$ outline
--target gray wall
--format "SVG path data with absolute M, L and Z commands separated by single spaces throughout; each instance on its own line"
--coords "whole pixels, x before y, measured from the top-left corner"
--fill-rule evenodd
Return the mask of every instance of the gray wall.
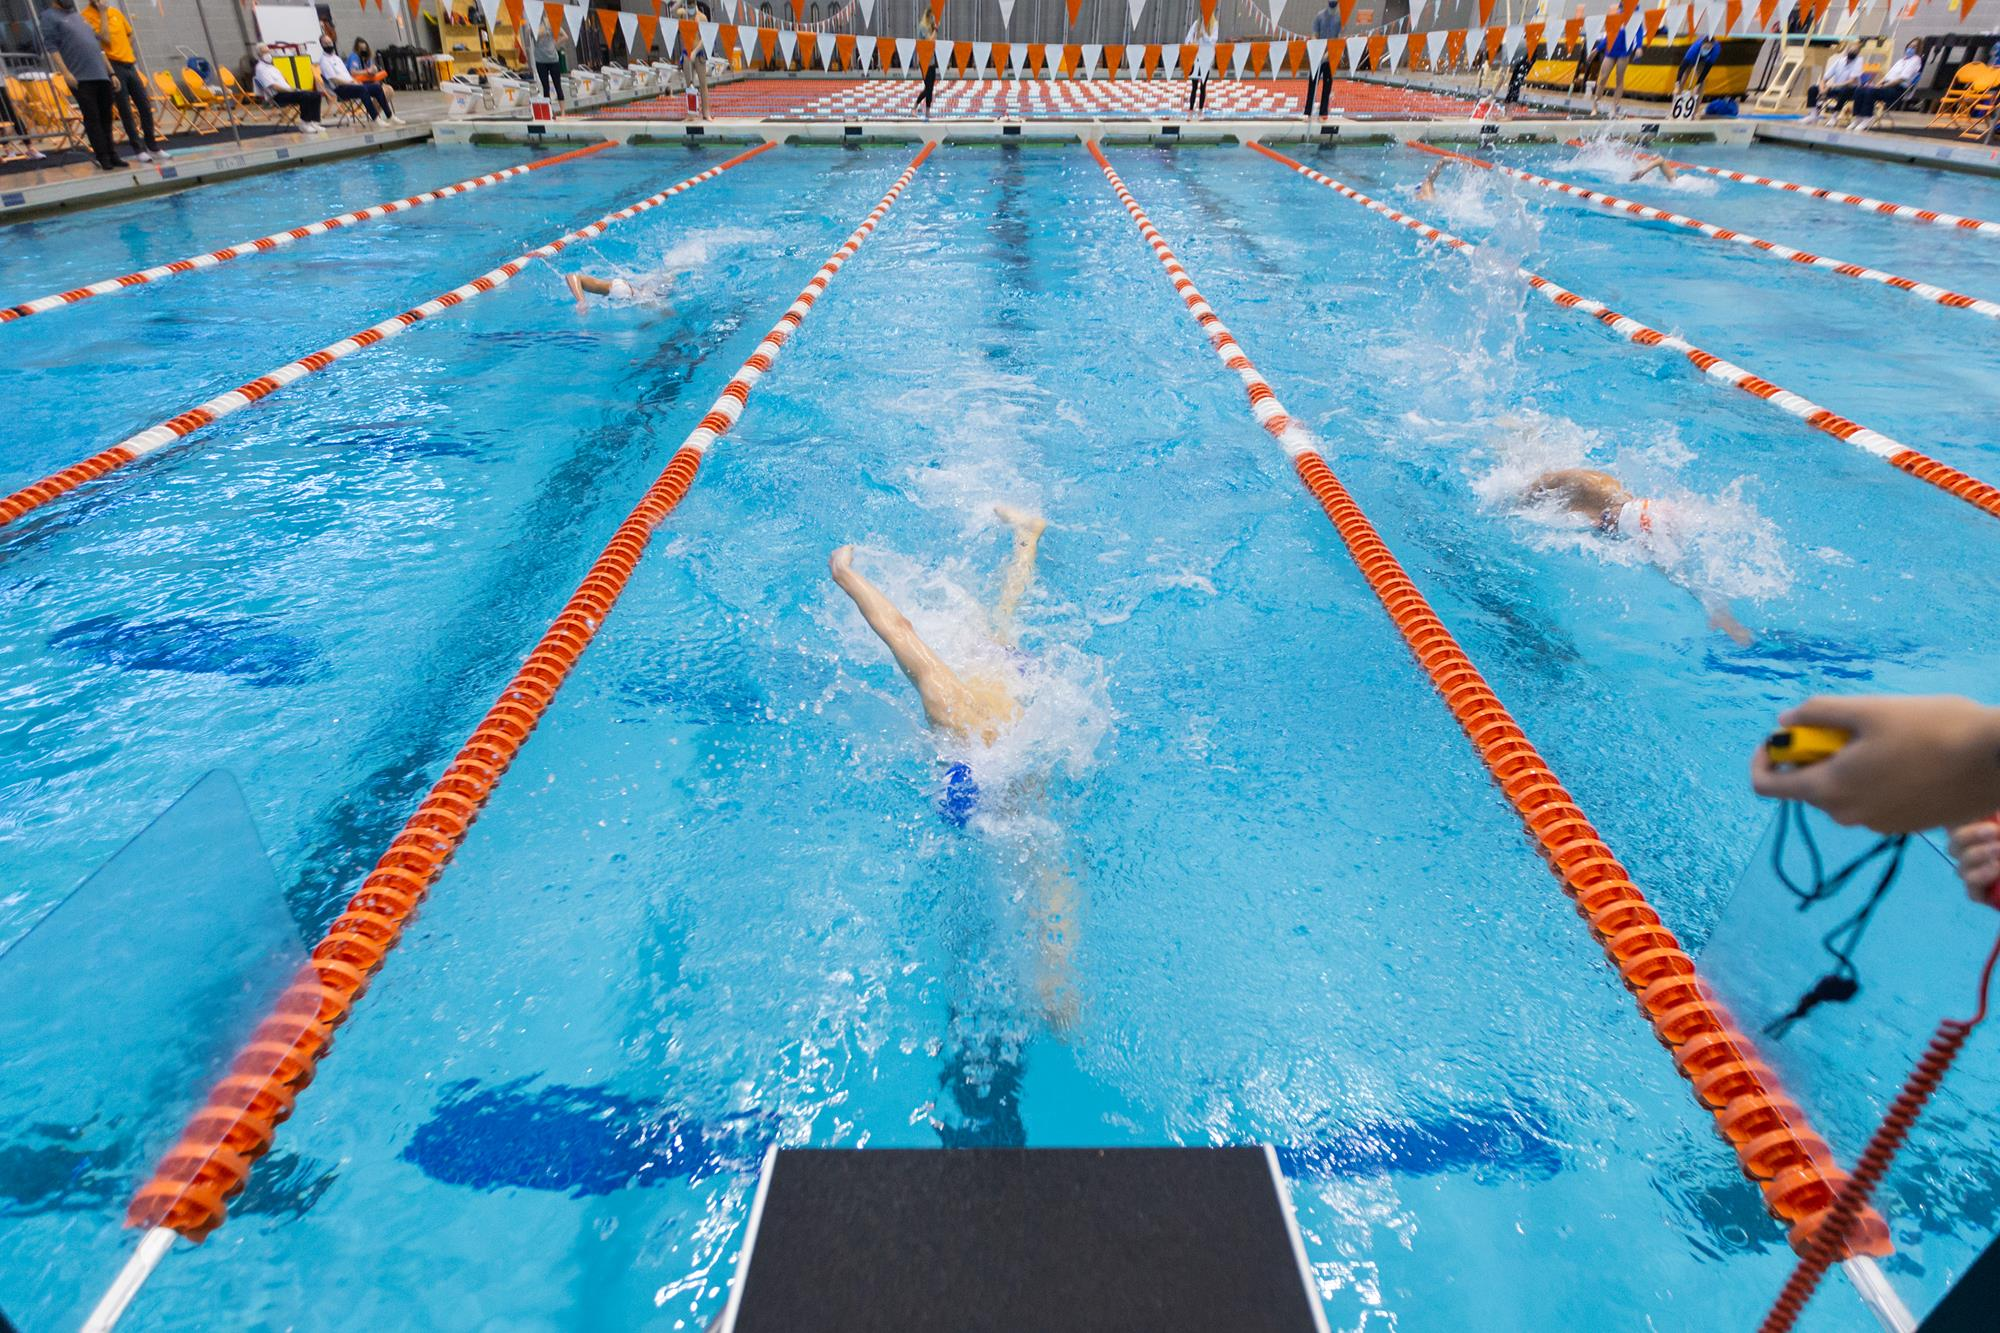
M 106 0 L 125 11 L 134 28 L 143 67 L 150 69 L 180 65 L 179 46 L 208 58 L 211 54 L 202 23 L 204 17 L 215 47 L 211 57 L 234 69 L 254 42 L 255 27 L 250 5 L 231 0 L 163 0 L 164 13 L 149 0 Z M 331 0 L 330 4 L 343 56 L 358 35 L 377 48 L 410 42 L 410 26 L 399 31 L 394 12 L 362 7 L 358 0 Z M 31 30 L 23 27 L 31 12 L 31 0 L 0 0 L 0 19 L 5 19 L 5 45 L 12 49 L 33 49 Z M 412 44 L 435 49 L 429 23 L 421 24 L 424 35 Z M 41 9 L 45 0 L 33 0 L 32 11 Z M 392 7 L 402 0 L 385 0 Z

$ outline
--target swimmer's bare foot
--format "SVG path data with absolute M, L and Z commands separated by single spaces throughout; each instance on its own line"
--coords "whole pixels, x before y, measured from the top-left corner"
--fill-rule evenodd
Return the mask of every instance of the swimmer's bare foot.
M 587 309 L 587 303 L 581 275 L 577 273 L 566 274 L 564 279 L 567 286 L 574 298 L 579 309 Z
M 1005 504 L 995 504 L 994 509 L 995 515 L 1021 535 L 1032 538 L 1039 537 L 1046 528 L 1046 521 L 1042 516 Z

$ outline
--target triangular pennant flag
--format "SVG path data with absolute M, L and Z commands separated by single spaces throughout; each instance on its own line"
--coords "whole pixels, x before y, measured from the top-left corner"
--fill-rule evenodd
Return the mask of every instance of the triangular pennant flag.
M 1029 61 L 1030 52 L 1027 43 L 1008 43 L 1008 54 L 1010 67 L 1018 78 Z
M 1093 74 L 1101 59 L 1103 50 L 1102 44 L 1086 44 L 1078 48 L 1080 55 L 1078 66 L 1086 77 Z
M 1743 6 L 1742 0 L 1727 0 L 1724 9 L 1723 25 L 1721 31 L 1725 34 L 1734 32 L 1740 19 Z
M 1103 62 L 1107 76 L 1115 79 L 1124 63 L 1124 46 L 1120 44 L 1106 44 L 1103 48 Z
M 1589 48 L 1593 48 L 1605 37 L 1606 15 L 1599 14 L 1585 16 L 1582 21 L 1584 39 Z
M 1419 32 L 1424 30 L 1422 20 L 1424 5 L 1424 0 L 1412 0 L 1409 18 L 1409 30 L 1413 32 Z
M 836 35 L 834 42 L 835 55 L 843 69 L 852 69 L 856 61 L 857 43 L 856 37 L 850 34 Z
M 1350 71 L 1359 72 L 1362 66 L 1363 53 L 1368 41 L 1366 37 L 1351 37 L 1344 40 L 1347 57 L 1347 66 Z
M 931 0 L 930 8 L 934 24 L 941 25 L 943 12 L 945 7 L 946 0 Z
M 1485 39 L 1486 57 L 1489 65 L 1498 61 L 1504 46 L 1508 30 L 1496 26 L 1487 28 Z
M 1151 79 L 1157 71 L 1162 61 L 1165 47 L 1161 44 L 1148 44 L 1144 49 L 1144 56 L 1142 71 L 1144 77 Z
M 1150 53 L 1155 49 L 1144 44 L 1132 43 L 1125 48 L 1127 71 L 1129 77 L 1136 79 L 1150 73 L 1147 64 Z
M 1434 71 L 1440 67 L 1440 62 L 1444 46 L 1449 35 L 1446 31 L 1439 30 L 1425 33 L 1427 57 L 1430 68 Z
M 1316 72 L 1326 58 L 1326 50 L 1328 43 L 1326 39 L 1309 39 L 1304 43 L 1305 61 L 1309 71 Z
M 1193 71 L 1197 55 L 1197 47 L 1189 44 L 1181 44 L 1175 48 L 1175 71 L 1179 77 L 1189 77 Z
M 716 54 L 715 44 L 719 26 L 713 22 L 697 22 L 697 38 L 701 50 L 712 55 Z
M 1353 21 L 1352 15 L 1359 0 L 1340 0 L 1339 12 L 1343 29 Z
M 992 67 L 995 74 L 1004 76 L 1008 69 L 1012 51 L 1012 44 L 1007 42 L 996 42 L 992 44 Z
M 1506 63 L 1511 64 L 1519 54 L 1524 40 L 1524 28 L 1516 24 L 1505 29 L 1501 49 Z
M 789 29 L 783 29 L 776 32 L 776 41 L 781 50 L 784 63 L 788 66 L 794 62 L 798 38 L 797 31 Z
M 856 43 L 854 50 L 856 68 L 862 71 L 867 71 L 871 66 L 877 47 L 877 42 L 862 40 Z
M 1069 76 L 1079 63 L 1081 58 L 1080 48 L 1074 44 L 1066 44 L 1061 47 L 1057 69 L 1059 75 Z
M 1647 10 L 1644 14 L 1643 34 L 1644 44 L 1650 44 L 1655 39 L 1665 18 L 1666 11 L 1664 7 Z
M 684 54 L 695 50 L 700 37 L 699 25 L 696 20 L 686 19 L 679 21 L 676 26 L 680 48 Z
M 955 41 L 952 48 L 952 60 L 953 66 L 961 77 L 964 76 L 972 58 L 971 42 Z
M 1004 32 L 1009 23 L 1017 0 L 999 0 L 999 4 Z
M 1524 25 L 1523 32 L 1524 43 L 1529 49 L 1532 58 L 1540 49 L 1546 29 L 1545 23 L 1535 22 Z
M 875 5 L 875 0 L 859 0 L 863 23 L 872 25 L 872 16 Z
M 1218 0 L 1200 0 L 1200 14 L 1204 32 L 1213 28 L 1216 22 L 1215 15 Z
M 1385 46 L 1386 52 L 1386 67 L 1393 70 L 1401 63 L 1408 40 L 1408 34 L 1398 34 L 1387 37 Z
M 803 23 L 804 17 L 806 0 L 790 0 L 794 18 L 794 23 Z
M 977 73 L 983 76 L 988 69 L 992 58 L 993 42 L 972 42 L 972 64 Z
M 898 63 L 905 70 L 914 69 L 913 62 L 917 45 L 916 39 L 911 38 L 896 38 L 894 42 Z
M 776 29 L 763 27 L 756 29 L 758 43 L 764 63 L 768 66 L 777 63 L 778 33 Z
M 1483 27 L 1489 26 L 1494 6 L 1494 0 L 1479 0 L 1478 7 L 1478 24 Z
M 1066 7 L 1070 26 L 1074 27 L 1077 21 L 1081 6 L 1083 0 L 1066 0 Z M 1206 0 L 1212 4 L 1214 0 Z
M 1232 54 L 1234 75 L 1239 79 L 1243 77 L 1246 65 L 1252 53 L 1251 43 L 1238 42 L 1233 44 Z M 1222 46 L 1218 44 L 1218 62 L 1221 58 Z
M 877 68 L 886 71 L 894 65 L 896 52 L 896 40 L 889 37 L 877 37 L 873 43 L 875 50 L 875 64 Z
M 655 15 L 638 15 L 637 24 L 641 50 L 650 53 L 655 47 L 659 22 Z
M 562 8 L 566 23 L 567 32 L 573 42 L 580 41 L 583 30 L 582 26 L 587 6 L 564 4 Z
M 637 15 L 620 11 L 617 19 L 619 28 L 625 40 L 628 53 L 636 53 Z
M 801 65 L 810 64 L 820 53 L 820 44 L 818 36 L 808 31 L 802 31 L 797 36 Z
M 594 12 L 603 34 L 608 53 L 613 44 L 618 25 L 618 11 L 608 10 L 598 10 Z
M 1031 43 L 1026 45 L 1026 63 L 1029 69 L 1038 75 L 1046 68 L 1046 45 L 1039 43 Z
M 540 3 L 530 3 L 523 6 L 522 17 L 523 26 L 532 34 L 538 34 L 546 20 L 546 6 Z
M 1379 34 L 1369 36 L 1366 40 L 1366 48 L 1368 55 L 1370 68 L 1378 71 L 1383 68 L 1387 57 L 1388 39 Z M 1399 44 L 1398 51 L 1402 50 Z

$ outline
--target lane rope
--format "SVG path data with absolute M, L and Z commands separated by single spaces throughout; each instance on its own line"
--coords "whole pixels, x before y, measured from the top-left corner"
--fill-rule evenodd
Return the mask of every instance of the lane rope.
M 1495 261 L 1512 269 L 1532 290 L 1563 309 L 1587 315 L 1631 343 L 1677 352 L 1704 374 L 1769 403 L 1834 438 L 1854 446 L 2000 519 L 2000 489 L 1845 417 L 1673 335 L 1657 330 L 1598 302 L 1568 290 L 1537 273 L 1502 259 Z M 1245 146 L 1384 218 L 1467 255 L 1481 253 L 1480 247 L 1408 215 L 1261 144 L 1249 141 Z
M 706 454 L 736 422 L 750 394 L 832 281 L 898 199 L 936 146 L 928 142 L 862 222 L 831 255 L 741 366 L 601 552 L 568 602 L 316 946 L 298 976 L 250 1038 L 128 1207 L 127 1226 L 147 1228 L 147 1242 L 156 1246 L 162 1230 L 200 1242 L 226 1220 L 228 1202 L 238 1193 L 332 1045 L 334 1036 L 396 944 L 627 585 L 657 528 L 686 495 Z M 140 1266 L 148 1244 L 127 1265 Z
M 99 296 L 155 282 L 164 278 L 216 266 L 250 254 L 268 252 L 297 241 L 397 213 L 614 148 L 616 141 L 607 141 L 514 166 L 401 199 L 364 208 L 190 257 L 26 301 L 0 310 L 0 325 Z
M 522 255 L 443 294 L 270 371 L 0 499 L 0 528 L 75 489 L 158 451 L 254 403 L 301 378 L 321 370 L 357 352 L 396 337 L 425 320 L 507 283 L 537 259 L 549 258 L 569 246 L 595 238 L 614 225 L 660 205 L 668 199 L 712 179 L 775 146 L 768 141 Z
M 1635 150 L 1641 160 L 1664 160 L 1679 170 L 1694 171 L 1738 183 L 1752 185 L 1859 208 L 1871 213 L 1917 223 L 1949 227 L 1992 235 L 2000 232 L 2000 223 L 1945 212 L 1885 201 L 1851 193 L 1816 187 L 1715 167 L 1672 159 L 1641 150 Z M 1566 140 L 1569 146 L 1581 148 L 1590 146 L 1583 139 Z
M 1213 310 L 1095 142 L 1088 149 L 1221 361 L 1243 381 L 1253 416 L 1289 455 L 1301 480 L 1332 521 L 1351 556 L 1585 919 L 1654 1030 L 1776 1217 L 1789 1226 L 1794 1245 L 1801 1245 L 1831 1208 L 1844 1176 L 1829 1149 L 1701 977 L 1686 953 L 1382 540 L 1379 533 L 1330 469 L 1309 431 L 1288 411 Z M 1856 1245 L 1874 1252 L 1887 1252 L 1887 1225 L 1869 1212 Z
M 1408 147 L 1452 161 L 1488 170 L 1587 202 L 1616 215 L 1668 223 L 1719 240 L 1730 241 L 1798 265 L 1824 270 L 1844 277 L 1874 282 L 1949 308 L 1969 310 L 1990 318 L 2000 318 L 2000 304 L 1873 268 L 1809 252 L 1687 216 L 1567 182 L 1544 177 L 1514 167 L 1409 140 Z

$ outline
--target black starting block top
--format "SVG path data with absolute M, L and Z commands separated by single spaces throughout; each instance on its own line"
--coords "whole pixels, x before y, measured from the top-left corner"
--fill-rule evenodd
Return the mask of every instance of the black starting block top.
M 879 1333 L 883 1330 L 949 1330 L 953 1333 L 1073 1333 L 1143 1329 L 1153 1333 L 1325 1333 L 1276 1157 L 1267 1147 L 1239 1148 L 784 1150 L 767 1156 L 721 1333 Z

